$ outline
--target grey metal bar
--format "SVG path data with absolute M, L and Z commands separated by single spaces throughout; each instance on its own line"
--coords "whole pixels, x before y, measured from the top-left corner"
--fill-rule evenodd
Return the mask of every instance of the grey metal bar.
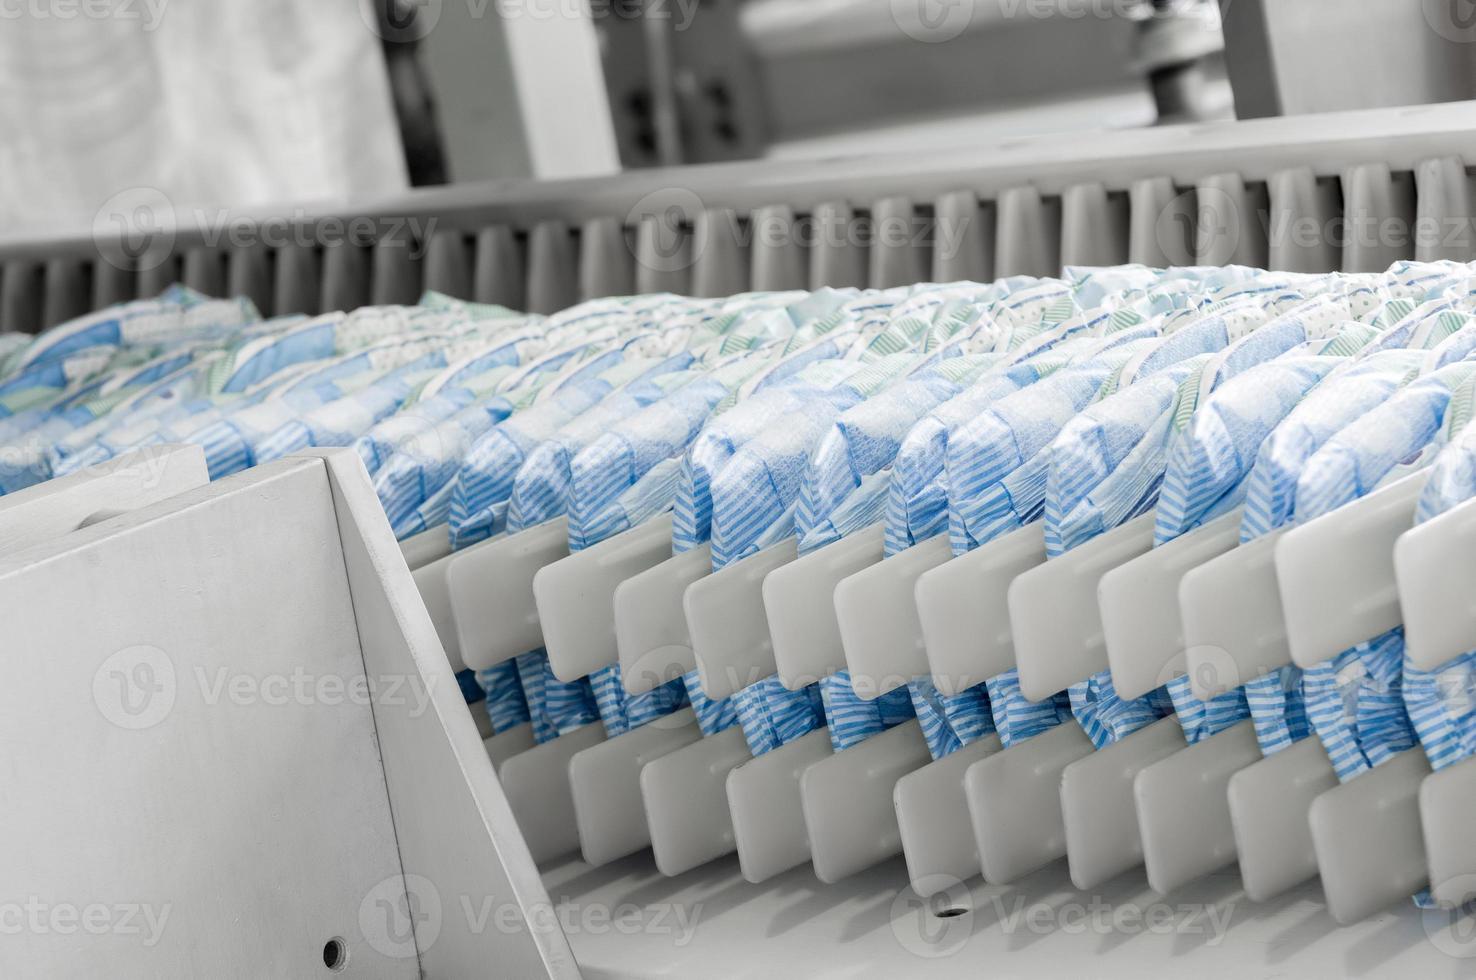
M 188 250 L 184 255 L 183 282 L 190 287 L 210 296 L 220 296 L 225 294 L 226 276 L 224 256 L 218 249 L 207 246 L 198 246 Z
M 1000 278 L 1017 275 L 1054 276 L 1060 269 L 1060 201 L 1047 202 L 1036 187 L 1030 186 L 1008 188 L 999 195 L 996 246 L 996 276 Z
M 112 304 L 137 298 L 137 278 L 134 271 L 117 266 L 100 256 L 93 256 L 93 294 L 92 309 L 99 309 Z
M 0 269 L 0 327 L 7 331 L 36 332 L 42 327 L 43 271 L 39 263 L 13 258 Z
M 1343 270 L 1349 272 L 1366 272 L 1383 271 L 1394 261 L 1414 257 L 1413 229 L 1416 210 L 1414 178 L 1412 173 L 1393 173 L 1386 164 L 1364 164 L 1350 168 L 1343 176 L 1344 224 Z
M 1295 272 L 1332 272 L 1342 267 L 1341 241 L 1333 239 L 1331 232 L 1341 214 L 1341 200 L 1337 184 L 1330 180 L 1319 180 L 1310 168 L 1298 168 L 1275 173 L 1267 183 L 1270 208 L 1268 262 L 1271 269 Z
M 637 292 L 689 294 L 691 290 L 691 269 L 694 261 L 692 237 L 689 229 L 673 220 L 675 214 L 669 210 L 661 214 L 643 217 L 637 228 L 635 282 Z
M 370 274 L 370 300 L 376 305 L 412 304 L 418 301 L 422 293 L 421 262 L 415 250 L 415 243 L 404 237 L 386 237 L 375 244 L 372 250 L 372 264 Z
M 1194 260 L 1194 204 L 1192 192 L 1181 192 L 1168 177 L 1148 177 L 1133 183 L 1129 190 L 1129 261 L 1155 267 L 1170 265 L 1190 265 Z
M 1266 209 L 1264 189 L 1258 195 L 1238 173 L 1222 173 L 1206 178 L 1196 188 L 1196 252 L 1198 264 L 1208 265 L 1238 264 L 1263 268 L 1268 260 L 1268 242 L 1260 212 Z
M 434 233 L 427 244 L 424 268 L 424 285 L 426 290 L 433 291 L 463 299 L 473 299 L 472 274 L 472 259 L 466 233 L 455 229 L 446 229 Z
M 577 301 L 576 256 L 574 242 L 567 226 L 561 221 L 544 221 L 535 226 L 530 234 L 527 270 L 527 306 L 530 312 L 551 313 L 569 306 Z
M 175 252 L 159 261 L 150 260 L 141 267 L 138 274 L 138 294 L 141 298 L 156 296 L 175 283 L 180 281 L 183 263 L 179 254 Z
M 43 317 L 43 327 L 49 327 L 89 312 L 91 289 L 89 279 L 89 268 L 84 261 L 73 258 L 55 258 L 47 262 L 44 274 L 45 279 Z
M 274 310 L 273 271 L 274 255 L 263 242 L 232 248 L 227 259 L 228 280 L 227 289 L 230 296 L 244 296 L 250 299 L 264 315 L 270 315 Z
M 827 202 L 816 207 L 811 222 L 810 268 L 809 287 L 815 289 L 827 287 L 866 287 L 868 270 L 866 245 L 860 238 L 861 229 L 852 208 L 843 202 Z
M 1081 265 L 1115 265 L 1126 261 L 1128 253 L 1128 202 L 1125 196 L 1110 195 L 1101 182 L 1089 182 L 1067 188 L 1062 197 L 1061 260 L 1062 266 Z
M 775 291 L 804 289 L 808 280 L 808 265 L 805 249 L 795 232 L 796 219 L 793 210 L 786 205 L 772 205 L 755 209 L 750 222 L 752 239 L 751 262 L 751 281 L 754 290 Z
M 932 278 L 935 282 L 971 281 L 986 282 L 993 278 L 995 229 L 994 203 L 981 203 L 972 191 L 954 191 L 940 196 L 934 203 L 934 230 Z
M 623 222 L 616 217 L 587 221 L 581 229 L 579 259 L 579 292 L 581 300 L 609 296 L 628 295 L 632 290 L 635 276 L 634 259 Z
M 1446 259 L 1466 261 L 1476 252 L 1476 230 L 1472 227 L 1476 213 L 1473 209 L 1471 180 L 1461 159 L 1452 155 L 1422 162 L 1415 172 L 1418 207 L 1416 234 L 1416 258 L 1423 261 Z
M 871 286 L 883 288 L 925 281 L 931 268 L 931 250 L 923 241 L 927 229 L 920 222 L 910 199 L 899 196 L 885 198 L 874 203 L 871 208 L 873 231 L 870 253 L 869 282 Z
M 324 309 L 322 302 L 322 279 L 319 269 L 320 258 L 316 250 L 302 244 L 288 244 L 276 252 L 276 286 L 272 311 L 277 315 L 295 313 L 315 314 Z
M 473 297 L 478 302 L 498 304 L 517 309 L 523 308 L 526 294 L 526 275 L 523 249 L 512 229 L 506 226 L 495 226 L 483 230 L 477 235 L 473 285 Z
M 697 216 L 693 233 L 694 263 L 691 288 L 693 295 L 703 297 L 717 297 L 733 295 L 749 290 L 750 272 L 748 251 L 742 238 L 743 233 L 737 213 L 730 209 L 707 209 Z

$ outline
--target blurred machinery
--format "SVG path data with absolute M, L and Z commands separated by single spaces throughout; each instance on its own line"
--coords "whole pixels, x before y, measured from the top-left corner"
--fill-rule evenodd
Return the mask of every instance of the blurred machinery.
M 567 177 L 637 168 L 769 157 L 808 157 L 894 149 L 931 150 L 1048 133 L 1453 101 L 1475 96 L 1470 32 L 1445 0 L 1399 3 L 1326 0 L 836 0 L 599 0 L 587 5 L 545 0 L 504 0 L 501 17 L 477 17 L 462 4 L 433 5 L 439 30 L 426 30 L 420 46 L 440 107 L 452 181 L 504 176 Z

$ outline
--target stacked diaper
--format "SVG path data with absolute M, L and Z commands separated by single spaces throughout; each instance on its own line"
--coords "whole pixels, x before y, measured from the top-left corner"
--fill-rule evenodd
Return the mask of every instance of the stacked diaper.
M 1158 546 L 1243 506 L 1242 541 L 1317 518 L 1416 468 L 1432 467 L 1419 513 L 1422 521 L 1476 495 L 1476 439 L 1468 432 L 1476 380 L 1476 309 L 1469 266 L 1401 262 L 1382 275 L 1292 275 L 1237 267 L 1068 269 L 1061 278 L 746 294 L 714 300 L 658 295 L 596 300 L 544 318 L 429 294 L 417 305 L 264 320 L 244 301 L 211 300 L 183 288 L 93 314 L 34 338 L 0 342 L 0 492 L 9 492 L 140 447 L 183 441 L 204 447 L 212 479 L 312 446 L 354 446 L 399 537 L 443 527 L 458 550 L 562 518 L 577 552 L 672 512 L 674 554 L 710 545 L 714 571 L 790 539 L 803 555 L 880 526 L 889 556 L 935 538 L 960 555 L 1039 522 L 1050 561 L 1151 511 Z M 881 696 L 843 671 L 792 690 L 770 675 L 719 701 L 705 696 L 695 672 L 632 696 L 615 665 L 571 682 L 555 678 L 544 650 L 529 650 L 477 677 L 495 731 L 528 724 L 540 743 L 598 721 L 611 738 L 689 705 L 706 736 L 739 724 L 755 756 L 824 728 L 837 752 L 915 717 L 935 759 L 994 732 L 1009 747 L 1062 724 L 1078 724 L 1099 749 L 1171 715 L 1192 744 L 1251 717 L 1264 753 L 1315 735 L 1345 780 L 1421 743 L 1438 767 L 1476 753 L 1475 652 L 1428 673 L 1406 666 L 1397 628 L 1305 672 L 1285 667 L 1203 703 L 1180 677 L 1142 698 L 1122 699 L 1105 671 L 1037 703 L 1024 698 L 1014 670 L 948 696 L 926 675 Z

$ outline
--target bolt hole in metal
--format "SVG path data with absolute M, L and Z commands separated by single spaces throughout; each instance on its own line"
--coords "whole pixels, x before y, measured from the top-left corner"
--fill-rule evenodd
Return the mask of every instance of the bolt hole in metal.
M 324 966 L 330 971 L 335 973 L 340 972 L 345 968 L 348 960 L 348 951 L 343 938 L 336 937 L 326 942 L 323 948 L 322 955 Z

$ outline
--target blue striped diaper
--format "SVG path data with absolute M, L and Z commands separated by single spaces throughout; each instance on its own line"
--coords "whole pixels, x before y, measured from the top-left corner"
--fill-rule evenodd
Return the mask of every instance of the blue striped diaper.
M 996 401 L 948 434 L 945 459 L 950 542 L 955 554 L 961 554 L 1038 518 L 1043 511 L 1048 461 L 1042 453 L 1069 420 L 1097 397 L 1103 388 L 1128 359 L 1145 352 L 1154 339 L 1141 339 L 1109 349 L 1080 364 L 1069 366 Z
M 1403 695 L 1407 714 L 1433 769 L 1439 770 L 1476 754 L 1476 650 L 1456 657 L 1432 670 L 1420 670 L 1406 659 L 1403 669 Z M 1423 523 L 1476 496 L 1476 428 L 1469 424 L 1472 414 L 1472 383 L 1464 383 L 1455 391 L 1443 425 L 1452 435 L 1435 459 L 1417 505 L 1416 524 Z
M 1156 511 L 1155 546 L 1162 545 L 1228 511 L 1240 501 L 1259 448 L 1275 427 L 1344 359 L 1313 355 L 1282 357 L 1228 380 L 1205 400 L 1172 446 Z M 1228 692 L 1206 703 L 1193 696 L 1187 678 L 1177 677 L 1167 687 L 1187 740 L 1192 744 L 1229 727 L 1251 714 L 1259 731 L 1264 718 L 1275 717 L 1276 737 L 1292 742 L 1309 732 L 1300 692 L 1287 690 L 1286 683 L 1299 684 L 1299 677 L 1280 670 L 1244 693 Z
M 1291 523 L 1298 479 L 1307 460 L 1338 430 L 1394 395 L 1407 376 L 1414 358 L 1408 351 L 1396 350 L 1377 354 L 1339 369 L 1292 408 L 1261 444 L 1245 484 L 1245 510 L 1239 538 L 1244 544 Z M 1302 669 L 1288 665 L 1247 681 L 1245 689 L 1260 749 L 1266 756 L 1284 749 L 1313 733 L 1307 718 Z
M 1044 512 L 1046 552 L 1053 559 L 1153 508 L 1168 461 L 1177 416 L 1193 410 L 1196 397 L 1209 394 L 1205 373 L 1229 372 L 1249 359 L 1234 356 L 1247 346 L 1273 356 L 1285 349 L 1285 337 L 1267 346 L 1253 332 L 1218 355 L 1198 354 L 1158 370 L 1088 408 L 1065 424 L 1049 448 L 1049 468 Z M 1243 695 L 1237 690 L 1204 705 L 1192 696 L 1186 678 L 1133 700 L 1119 696 L 1107 670 L 1069 688 L 1073 713 L 1095 746 L 1102 748 L 1150 724 L 1179 707 L 1186 735 L 1192 742 L 1210 735 L 1248 715 Z
M 844 380 L 861 367 L 856 363 L 834 360 L 814 365 L 812 370 L 762 390 L 709 421 L 694 441 L 683 458 L 681 482 L 673 508 L 673 551 L 679 554 L 712 539 L 713 501 L 712 481 L 740 449 L 778 419 L 807 416 L 813 412 L 833 413 L 854 404 L 860 397 Z M 812 378 L 816 373 L 833 376 Z
M 578 550 L 632 527 L 650 513 L 641 513 L 651 507 L 666 509 L 674 498 L 680 474 L 680 457 L 710 414 L 732 389 L 716 375 L 705 375 L 620 422 L 581 450 L 570 463 L 570 549 Z M 651 497 L 642 494 L 644 480 L 651 489 Z
M 1431 445 L 1438 440 L 1454 389 L 1476 375 L 1476 362 L 1459 362 L 1410 383 L 1392 397 L 1334 433 L 1308 460 L 1298 478 L 1293 513 L 1297 523 L 1308 522 L 1368 493 L 1392 476 L 1400 476 L 1411 465 L 1429 461 Z M 1303 685 L 1309 722 L 1324 745 L 1340 779 L 1345 781 L 1414 745 L 1417 739 L 1405 705 L 1403 690 L 1403 631 L 1401 627 L 1354 647 L 1304 672 Z
M 475 442 L 462 460 L 454 479 L 449 518 L 450 533 L 453 546 L 460 547 L 483 540 L 505 529 L 508 503 L 518 474 L 531 451 L 569 422 L 596 405 L 611 392 L 609 383 L 596 379 L 580 385 L 566 386 L 550 397 L 512 416 Z

